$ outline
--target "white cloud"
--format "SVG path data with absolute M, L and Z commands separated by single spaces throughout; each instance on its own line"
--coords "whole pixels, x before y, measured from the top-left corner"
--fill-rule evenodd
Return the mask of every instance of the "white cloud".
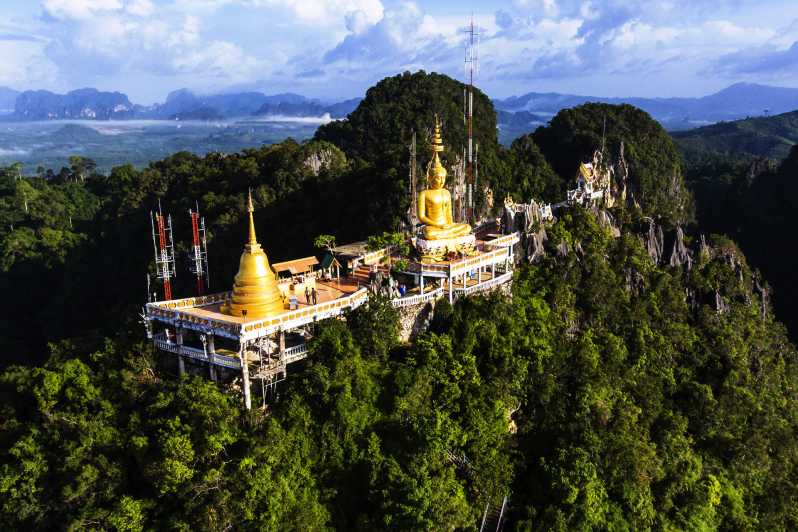
M 130 13 L 132 15 L 142 17 L 146 17 L 152 15 L 155 11 L 155 7 L 153 3 L 149 0 L 133 0 L 128 3 L 125 7 L 126 12 Z
M 465 16 L 427 10 L 433 0 L 393 1 L 383 5 L 383 0 L 39 0 L 44 16 L 34 9 L 24 24 L 10 21 L 6 29 L 0 24 L 0 39 L 21 41 L 2 45 L 6 63 L 0 66 L 0 84 L 17 76 L 18 84 L 74 87 L 95 84 L 124 89 L 134 83 L 161 86 L 160 93 L 185 85 L 201 90 L 210 87 L 234 86 L 270 90 L 298 90 L 336 86 L 354 93 L 383 76 L 419 68 L 462 77 Z M 498 86 L 545 83 L 583 87 L 581 80 L 604 79 L 607 84 L 617 83 L 619 72 L 631 79 L 663 80 L 673 84 L 694 75 L 719 58 L 746 62 L 748 70 L 789 63 L 798 34 L 798 22 L 784 29 L 777 28 L 786 19 L 798 18 L 798 4 L 784 4 L 782 0 L 763 0 L 771 12 L 779 11 L 777 19 L 746 16 L 737 12 L 759 13 L 761 1 L 746 0 L 505 0 L 493 17 L 484 11 L 476 16 L 482 26 L 480 83 Z M 486 2 L 479 8 L 495 10 Z M 6 12 L 8 22 L 17 14 Z
M 265 6 L 287 9 L 295 16 L 300 23 L 324 26 L 330 26 L 339 23 L 342 19 L 347 20 L 354 17 L 366 24 L 376 24 L 383 16 L 384 8 L 380 0 L 243 0 L 244 5 Z
M 0 57 L 5 58 L 0 63 L 0 85 L 26 89 L 25 85 L 20 87 L 20 82 L 36 86 L 51 86 L 57 83 L 56 75 L 57 67 L 44 56 L 43 49 L 43 42 L 2 40 L 0 44 Z
M 58 19 L 87 19 L 101 12 L 121 9 L 124 6 L 120 0 L 42 0 L 42 6 L 47 13 L 52 17 Z

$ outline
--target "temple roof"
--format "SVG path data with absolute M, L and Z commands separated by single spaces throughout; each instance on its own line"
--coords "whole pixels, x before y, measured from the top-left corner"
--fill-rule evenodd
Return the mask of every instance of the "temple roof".
M 304 273 L 311 271 L 313 267 L 319 264 L 318 259 L 314 256 L 302 258 L 272 264 L 273 268 L 278 274 L 287 271 L 294 275 Z

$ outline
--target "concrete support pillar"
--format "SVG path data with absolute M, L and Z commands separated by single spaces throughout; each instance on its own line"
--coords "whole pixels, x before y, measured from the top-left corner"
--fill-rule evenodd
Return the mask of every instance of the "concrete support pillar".
M 280 329 L 279 336 L 279 356 L 282 361 L 285 355 L 285 331 L 281 330 Z
M 242 369 L 242 381 L 245 407 L 247 410 L 251 410 L 251 395 L 248 363 L 246 359 L 246 345 L 242 342 L 240 350 L 240 357 Z
M 214 338 L 213 334 L 207 334 L 203 337 L 205 338 L 204 347 L 205 347 L 209 365 L 209 372 L 210 378 L 213 382 L 217 381 L 216 369 L 214 363 L 215 346 L 214 345 Z
M 491 278 L 495 278 L 495 263 L 492 263 L 491 266 Z
M 454 294 L 453 279 L 451 272 L 448 277 L 449 298 L 450 305 L 451 304 L 453 304 L 453 292 Z
M 423 274 L 421 274 L 419 275 L 420 279 L 420 294 L 423 295 L 424 293 L 424 278 Z
M 179 373 L 181 376 L 185 374 L 185 363 L 182 355 L 183 349 L 183 337 L 181 328 L 176 328 L 176 335 L 175 335 L 178 353 Z

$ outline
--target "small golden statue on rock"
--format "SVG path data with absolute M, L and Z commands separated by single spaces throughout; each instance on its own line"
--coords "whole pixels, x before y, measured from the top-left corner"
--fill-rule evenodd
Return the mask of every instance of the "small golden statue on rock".
M 450 252 L 468 252 L 474 249 L 475 238 L 469 225 L 465 223 L 457 223 L 453 221 L 451 193 L 444 187 L 448 171 L 441 164 L 439 153 L 444 150 L 441 134 L 440 122 L 436 115 L 434 135 L 431 145 L 432 157 L 427 169 L 427 179 L 429 188 L 421 191 L 418 197 L 418 218 L 424 224 L 416 244 L 423 258 L 439 259 Z

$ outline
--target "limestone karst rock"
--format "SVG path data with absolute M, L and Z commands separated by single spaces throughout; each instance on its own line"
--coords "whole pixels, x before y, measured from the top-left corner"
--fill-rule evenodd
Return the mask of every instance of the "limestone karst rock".
M 677 226 L 675 239 L 669 261 L 670 267 L 678 267 L 685 266 L 689 271 L 692 267 L 692 255 L 684 242 L 684 234 L 681 226 Z
M 537 232 L 530 233 L 526 235 L 526 244 L 527 260 L 531 263 L 535 263 L 544 257 L 546 253 L 545 250 L 545 245 L 548 240 L 548 236 L 545 230 L 542 226 Z
M 664 237 L 662 227 L 657 224 L 652 220 L 649 220 L 649 226 L 648 231 L 644 239 L 644 245 L 649 255 L 655 263 L 659 263 L 663 256 L 664 244 Z
M 618 238 L 621 234 L 619 229 L 613 217 L 607 210 L 594 207 L 593 211 L 600 226 L 606 229 L 608 229 L 614 238 Z
M 770 291 L 767 285 L 762 285 L 760 281 L 758 274 L 754 279 L 754 285 L 755 291 L 759 294 L 760 298 L 760 302 L 761 308 L 760 307 L 761 316 L 764 321 L 767 315 L 767 310 L 769 303 L 769 299 Z
M 716 287 L 715 294 L 715 308 L 718 314 L 723 314 L 728 312 L 730 307 L 729 306 L 721 295 L 718 289 Z

